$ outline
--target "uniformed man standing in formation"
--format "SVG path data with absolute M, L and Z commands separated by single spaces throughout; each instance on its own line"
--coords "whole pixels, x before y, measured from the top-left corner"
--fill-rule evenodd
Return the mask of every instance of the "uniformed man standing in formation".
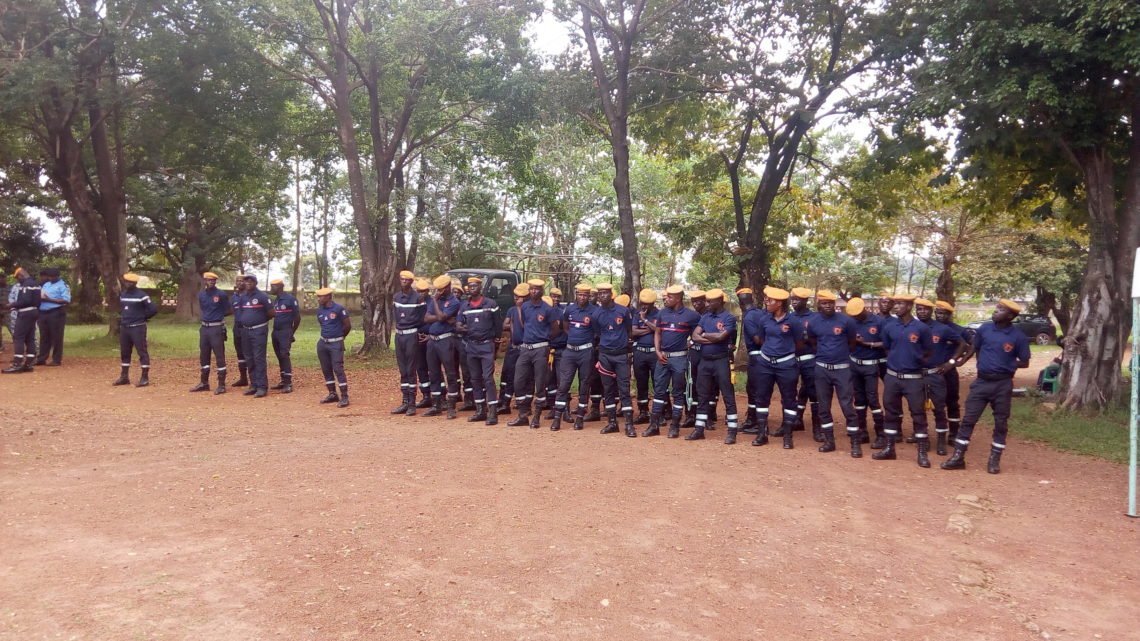
M 272 346 L 279 365 L 280 375 L 280 380 L 272 389 L 279 390 L 283 393 L 289 393 L 293 392 L 292 381 L 291 347 L 295 339 L 295 333 L 301 322 L 299 301 L 293 296 L 285 292 L 283 279 L 275 279 L 270 282 L 272 295 L 277 296 L 273 302 L 273 329 L 271 337 Z
M 954 359 L 955 365 L 946 370 L 944 375 L 946 390 L 946 408 L 948 427 L 948 442 L 953 443 L 957 435 L 961 422 L 960 391 L 960 381 L 958 369 L 966 362 L 967 358 L 964 353 Z M 935 304 L 934 314 L 937 321 L 948 326 L 961 336 L 964 343 L 969 343 L 970 339 L 965 328 L 953 322 L 954 307 L 946 301 L 938 300 Z
M 988 322 L 977 329 L 968 350 L 977 355 L 978 377 L 971 384 L 965 405 L 965 415 L 955 441 L 953 454 L 940 465 L 943 470 L 965 469 L 965 454 L 968 449 L 973 431 L 987 405 L 992 409 L 994 426 L 987 471 L 992 474 L 1000 474 L 1000 459 L 1005 449 L 1015 370 L 1029 367 L 1030 351 L 1028 340 L 1024 333 L 1011 325 L 1022 309 L 1015 301 L 1001 298 Z
M 417 370 L 417 348 L 419 344 L 418 334 L 422 325 L 427 303 L 413 287 L 415 276 L 413 272 L 405 270 L 399 273 L 399 289 L 393 297 L 392 319 L 395 329 L 395 347 L 397 363 L 400 374 L 401 404 L 389 413 L 394 414 L 404 414 L 414 417 L 416 408 Z M 422 381 L 425 386 L 430 385 L 427 381 Z
M 734 444 L 737 432 L 737 409 L 734 390 L 731 380 L 730 362 L 736 345 L 737 319 L 725 309 L 725 293 L 718 288 L 705 292 L 708 310 L 701 318 L 693 335 L 693 341 L 700 346 L 700 359 L 698 369 L 698 408 L 693 432 L 686 436 L 686 440 L 702 439 L 715 404 L 718 391 L 725 404 L 727 434 L 725 444 Z
M 930 328 L 911 315 L 914 297 L 909 295 L 895 296 L 894 313 L 898 320 L 887 323 L 883 333 L 883 343 L 887 353 L 887 368 L 882 401 L 885 412 L 884 430 L 886 437 L 885 447 L 871 457 L 876 460 L 893 460 L 897 457 L 895 445 L 901 431 L 902 401 L 907 401 L 918 446 L 917 462 L 920 467 L 930 467 L 928 458 L 929 442 L 925 409 L 926 396 L 925 383 L 925 364 L 933 349 Z
M 242 394 L 259 398 L 266 397 L 268 390 L 267 359 L 268 327 L 269 321 L 275 317 L 274 308 L 269 296 L 257 288 L 257 278 L 252 275 L 246 275 L 244 281 L 245 285 L 243 295 L 234 307 L 235 323 L 242 327 L 243 352 L 246 358 L 249 374 L 250 388 Z
M 547 378 L 547 388 L 545 408 L 550 412 L 545 418 L 553 420 L 558 387 L 558 376 L 560 369 L 560 363 L 568 342 L 567 328 L 564 321 L 564 314 L 567 306 L 562 302 L 562 290 L 557 287 L 551 287 L 549 297 L 550 303 L 557 313 L 559 319 L 562 323 L 562 331 L 551 340 L 551 351 L 549 371 Z
M 836 296 L 828 290 L 821 290 L 816 293 L 818 313 L 809 319 L 806 329 L 807 340 L 811 343 L 816 356 L 814 376 L 817 402 L 813 407 L 813 416 L 818 410 L 824 444 L 819 447 L 820 452 L 835 451 L 834 423 L 831 410 L 833 393 L 837 400 L 846 422 L 845 428 L 851 443 L 851 456 L 858 459 L 862 456 L 858 419 L 852 402 L 853 390 L 850 366 L 851 350 L 855 347 L 857 336 L 856 324 L 849 315 L 836 313 Z
M 466 351 L 466 342 L 461 340 L 458 334 L 454 343 L 456 351 L 456 363 L 459 374 L 460 392 L 460 399 L 462 405 L 458 407 L 459 411 L 467 411 L 475 409 L 472 380 L 473 376 L 469 368 Z M 454 276 L 451 280 L 452 286 L 452 293 L 461 307 L 467 298 L 465 286 Z
M 238 274 L 235 279 L 234 292 L 231 297 L 231 308 L 235 310 L 234 331 L 234 344 L 237 364 L 239 369 L 239 379 L 233 383 L 231 387 L 244 387 L 249 385 L 247 356 L 245 351 L 244 328 L 237 319 L 236 310 L 241 306 L 246 295 L 246 275 Z
M 642 289 L 638 296 L 639 305 L 633 316 L 633 326 L 631 332 L 634 343 L 632 368 L 636 389 L 638 415 L 635 420 L 636 424 L 650 423 L 649 403 L 650 399 L 650 384 L 657 361 L 655 343 L 655 328 L 659 312 L 656 306 L 657 294 L 653 289 Z
M 468 298 L 461 303 L 457 319 L 456 331 L 462 336 L 472 385 L 475 414 L 468 418 L 468 422 L 484 421 L 488 426 L 497 424 L 498 400 L 494 374 L 494 364 L 503 324 L 501 311 L 496 301 L 482 295 L 483 280 L 477 277 L 469 277 L 467 284 Z
M 122 275 L 122 289 L 119 297 L 120 307 L 120 336 L 121 370 L 120 377 L 111 384 L 117 386 L 130 384 L 129 372 L 132 355 L 132 350 L 138 353 L 141 371 L 141 375 L 136 387 L 144 387 L 149 385 L 150 360 L 147 342 L 147 321 L 158 313 L 158 307 L 145 292 L 137 287 L 140 277 L 132 272 Z
M 542 279 L 531 279 L 527 281 L 528 297 L 518 308 L 520 326 L 511 325 L 512 332 L 521 331 L 523 340 L 518 346 L 520 351 L 515 365 L 514 380 L 515 406 L 519 414 L 507 425 L 514 426 L 529 425 L 534 428 L 538 428 L 542 410 L 536 410 L 533 420 L 530 419 L 532 403 L 536 403 L 540 409 L 545 401 L 548 367 L 548 352 L 551 339 L 561 333 L 561 326 L 554 308 L 542 300 L 545 283 Z
M 946 455 L 948 434 L 946 372 L 956 367 L 957 360 L 966 350 L 968 345 L 960 331 L 933 318 L 934 303 L 925 299 L 915 299 L 915 316 L 930 327 L 933 347 L 930 357 L 926 362 L 925 383 L 927 397 L 932 407 L 936 436 L 936 452 L 940 455 Z
M 521 307 L 526 301 L 529 294 L 528 284 L 520 283 L 513 288 L 514 304 L 508 311 L 504 325 L 504 332 L 509 334 L 509 347 L 504 359 L 499 396 L 499 407 L 498 411 L 499 415 L 510 414 L 511 401 L 515 395 L 515 372 L 523 337 L 521 314 Z
M 698 401 L 698 392 L 696 384 L 698 377 L 698 371 L 700 359 L 700 345 L 693 341 L 689 348 L 689 369 L 686 417 L 681 427 L 686 428 L 694 427 L 696 423 L 696 413 Z M 702 290 L 693 290 L 690 294 L 690 301 L 692 308 L 702 318 L 706 310 L 706 293 Z
M 425 320 L 428 324 L 426 333 L 428 365 L 432 389 L 432 407 L 423 415 L 428 417 L 443 414 L 445 410 L 445 391 L 447 419 L 457 418 L 457 402 L 460 391 L 458 379 L 457 349 L 455 345 L 455 323 L 459 308 L 459 300 L 452 293 L 450 276 L 440 275 L 433 282 L 437 295 L 430 299 L 426 309 Z
M 791 313 L 789 304 L 790 292 L 770 286 L 764 289 L 766 310 L 752 309 L 744 319 L 744 328 L 748 335 L 749 361 L 747 385 L 752 389 L 752 395 L 755 399 L 757 434 L 752 446 L 762 446 L 768 443 L 770 402 L 775 388 L 779 388 L 783 410 L 779 434 L 783 436 L 783 448 L 792 449 L 794 427 L 797 417 L 796 384 L 799 372 L 796 356 L 801 334 Z
M 798 339 L 800 347 L 797 356 L 800 376 L 797 397 L 797 420 L 794 429 L 804 430 L 804 416 L 810 403 L 812 413 L 813 437 L 816 442 L 822 442 L 822 434 L 818 400 L 814 378 L 816 372 L 814 347 L 806 339 L 806 330 L 808 322 L 817 314 L 809 308 L 808 302 L 813 292 L 809 288 L 797 287 L 791 290 L 790 302 L 793 317 L 800 327 L 801 335 Z
M 426 278 L 415 279 L 414 287 L 421 303 L 423 303 L 423 310 L 420 314 L 420 327 L 416 342 L 415 363 L 416 379 L 421 397 L 420 401 L 415 403 L 415 409 L 421 409 L 431 407 L 431 386 L 429 370 L 427 362 L 427 340 L 426 335 L 428 323 L 422 319 L 426 312 L 426 308 L 431 299 L 430 290 L 430 284 Z
M 597 339 L 597 324 L 593 317 L 597 307 L 590 302 L 590 285 L 580 284 L 575 287 L 575 302 L 564 309 L 562 314 L 567 344 L 560 360 L 556 378 L 558 383 L 554 409 L 554 417 L 550 429 L 556 431 L 560 430 L 562 418 L 568 417 L 570 390 L 576 377 L 578 385 L 578 403 L 574 415 L 573 430 L 582 430 L 589 397 L 590 384 L 597 373 L 594 367 L 593 353 Z
M 329 394 L 319 403 L 336 403 L 339 408 L 349 407 L 348 386 L 344 365 L 345 339 L 352 329 L 348 311 L 332 299 L 333 289 L 326 287 L 315 291 L 318 301 L 318 308 L 316 313 L 320 329 L 320 336 L 316 344 L 316 351 Z
M 852 298 L 846 303 L 846 313 L 854 318 L 856 325 L 856 346 L 851 354 L 854 397 L 854 407 L 857 417 L 861 443 L 867 442 L 869 438 L 867 416 L 869 408 L 875 433 L 875 439 L 871 449 L 881 449 L 885 446 L 886 438 L 883 429 L 883 416 L 878 390 L 880 365 L 885 363 L 885 351 L 882 346 L 882 320 L 880 316 L 869 313 L 862 298 Z
M 41 280 L 41 301 L 39 307 L 38 325 L 40 333 L 39 353 L 35 365 L 61 366 L 66 320 L 66 309 L 72 300 L 69 287 L 61 278 L 60 270 L 56 268 L 45 268 L 40 270 Z
M 642 436 L 657 436 L 664 419 L 664 410 L 671 397 L 672 403 L 667 438 L 675 438 L 679 436 L 682 414 L 686 407 L 689 367 L 689 342 L 701 319 L 697 312 L 684 306 L 684 289 L 679 285 L 672 285 L 665 290 L 665 307 L 659 311 L 654 327 L 654 347 L 657 360 L 654 371 L 654 402 L 650 425 Z
M 632 323 L 632 316 L 629 308 L 614 302 L 612 283 L 598 284 L 598 306 L 594 318 L 598 326 L 599 357 L 596 368 L 602 380 L 604 409 L 608 422 L 600 432 L 604 434 L 618 432 L 617 414 L 619 401 L 621 413 L 625 419 L 625 434 L 629 437 L 636 437 L 629 386 L 630 376 L 630 366 L 628 357 Z
M 233 312 L 228 294 L 216 286 L 218 278 L 216 273 L 206 272 L 201 275 L 205 287 L 198 294 L 200 317 L 199 340 L 200 366 L 200 383 L 189 390 L 192 392 L 209 391 L 210 357 L 214 355 L 217 377 L 217 387 L 214 395 L 226 393 L 226 359 L 225 352 L 226 332 L 225 317 Z
M 12 327 L 14 356 L 12 365 L 2 373 L 25 373 L 32 372 L 36 356 L 35 336 L 41 299 L 41 287 L 24 268 L 17 268 L 14 274 L 17 283 L 12 289 L 9 295 L 9 303 L 14 321 Z

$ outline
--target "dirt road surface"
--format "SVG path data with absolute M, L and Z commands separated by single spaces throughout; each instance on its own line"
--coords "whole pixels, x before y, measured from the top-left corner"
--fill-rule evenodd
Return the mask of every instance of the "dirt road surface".
M 984 422 L 962 473 L 919 469 L 910 444 L 893 463 L 849 458 L 842 438 L 839 451 L 823 455 L 802 431 L 794 449 L 722 445 L 723 425 L 704 442 L 600 435 L 597 422 L 580 432 L 485 426 L 464 421 L 388 416 L 398 397 L 393 371 L 352 372 L 352 407 L 342 411 L 315 403 L 324 393 L 318 372 L 301 371 L 297 393 L 256 400 L 232 392 L 220 397 L 185 392 L 196 380 L 196 363 L 159 363 L 150 389 L 109 387 L 118 370 L 114 362 L 70 360 L 61 368 L 41 368 L 33 375 L 0 375 L 0 541 L 0 639 L 174 640 L 349 639 L 889 640 L 1140 639 L 1140 522 L 1123 517 L 1126 471 L 1119 466 L 1012 439 L 1000 476 L 984 473 L 990 423 Z

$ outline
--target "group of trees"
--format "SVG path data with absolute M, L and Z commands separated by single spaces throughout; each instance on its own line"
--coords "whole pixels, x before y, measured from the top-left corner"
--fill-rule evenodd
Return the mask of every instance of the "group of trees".
M 137 268 L 178 286 L 180 314 L 191 314 L 198 274 L 206 268 L 238 270 L 280 259 L 296 286 L 331 283 L 334 264 L 358 266 L 366 351 L 386 348 L 393 276 L 403 268 L 431 274 L 454 266 L 524 266 L 567 287 L 580 277 L 607 275 L 628 292 L 681 280 L 728 285 L 809 284 L 853 295 L 903 284 L 952 301 L 961 289 L 980 295 L 1034 293 L 1039 311 L 1054 313 L 1068 334 L 1063 400 L 1071 406 L 1101 405 L 1119 389 L 1131 257 L 1140 237 L 1140 43 L 1140 7 L 1130 0 L 945 0 L 494 0 L 252 0 L 27 0 L 0 8 L 0 193 L 5 221 L 33 206 L 59 221 L 77 245 L 72 269 L 82 299 L 93 308 L 117 295 L 119 273 Z M 540 57 L 529 34 L 542 15 L 571 35 L 564 53 Z

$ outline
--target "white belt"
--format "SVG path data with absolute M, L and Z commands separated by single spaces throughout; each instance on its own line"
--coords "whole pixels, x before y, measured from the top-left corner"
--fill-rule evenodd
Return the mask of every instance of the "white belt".
M 687 351 L 678 351 L 676 352 L 663 352 L 667 359 L 668 358 L 682 357 L 687 356 Z
M 265 322 L 260 324 L 251 326 L 242 326 L 243 329 L 251 330 L 252 329 L 256 329 L 267 326 L 269 322 Z
M 635 346 L 635 350 L 647 353 L 653 353 L 657 350 L 653 347 Z
M 790 354 L 780 357 L 771 357 L 761 351 L 756 351 L 755 354 L 758 355 L 765 360 L 771 363 L 780 363 L 788 361 L 792 359 L 796 358 L 795 354 Z M 753 355 L 753 352 L 749 352 L 750 355 Z
M 593 348 L 593 343 L 587 343 L 580 345 L 567 345 L 566 348 L 575 351 L 582 351 Z
M 223 326 L 225 322 L 202 322 L 201 325 L 203 327 L 212 327 Z
M 937 367 L 935 368 L 931 368 L 924 370 L 927 375 L 937 374 L 941 374 L 940 373 Z
M 830 370 L 839 370 L 846 369 L 850 367 L 850 363 L 829 364 L 827 363 L 817 362 L 816 365 L 825 369 Z
M 885 361 L 885 359 L 876 359 L 866 360 L 858 359 L 851 357 L 851 361 L 859 365 L 868 366 L 877 365 Z
M 815 354 L 806 354 L 798 357 L 797 356 L 797 360 L 801 362 L 804 362 L 815 359 Z
M 543 348 L 549 346 L 549 341 L 545 342 L 541 342 L 537 343 L 529 344 L 524 343 L 519 345 L 521 348 L 530 350 Z
M 343 337 L 329 338 L 321 337 L 320 339 L 322 342 L 329 343 L 341 342 L 345 340 L 345 337 L 341 336 Z
M 412 328 L 408 329 L 397 329 L 396 334 L 400 335 L 404 335 L 411 334 L 420 332 L 418 328 Z
M 33 307 L 20 308 L 15 311 L 19 312 L 23 312 L 36 310 L 39 308 L 35 306 L 31 306 Z
M 454 336 L 454 332 L 448 332 L 443 334 L 435 335 L 427 335 L 432 340 L 437 341 L 445 339 Z
M 908 374 L 900 373 L 890 369 L 888 369 L 886 373 L 900 379 L 914 380 L 912 379 L 920 379 L 924 378 L 925 374 Z

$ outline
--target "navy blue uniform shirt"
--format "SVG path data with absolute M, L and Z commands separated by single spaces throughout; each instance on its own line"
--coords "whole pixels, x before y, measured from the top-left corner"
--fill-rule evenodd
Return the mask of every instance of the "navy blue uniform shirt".
M 972 342 L 977 354 L 977 369 L 979 374 L 991 376 L 1011 375 L 1016 372 L 1018 360 L 1024 360 L 1030 358 L 1030 349 L 1028 339 L 1022 331 L 1011 326 L 1004 329 L 999 328 L 992 321 L 983 323 L 977 330 Z
M 565 317 L 567 309 L 567 305 L 563 303 L 552 305 L 556 315 L 555 319 L 562 323 L 562 332 L 555 338 L 551 340 L 551 346 L 557 349 L 565 348 L 568 343 L 568 338 L 566 328 Z
M 807 323 L 814 317 L 818 315 L 816 311 L 806 310 L 803 312 L 792 311 L 791 315 L 798 324 L 799 332 L 796 338 L 804 343 L 798 353 L 802 355 L 815 353 L 813 348 L 807 340 Z
M 516 346 L 523 343 L 523 331 L 520 311 L 520 307 L 516 305 L 512 307 L 507 311 L 512 324 L 511 337 L 511 344 Z
M 655 325 L 661 311 L 657 307 L 652 307 L 645 315 L 645 319 L 641 320 L 641 314 L 639 309 L 631 309 L 631 313 L 634 327 L 643 327 Z M 635 338 L 635 344 L 642 347 L 654 348 L 654 332 L 650 331 L 648 334 Z
M 796 341 L 799 334 L 796 317 L 790 313 L 778 318 L 770 314 L 761 317 L 759 336 L 762 342 L 762 350 L 763 354 L 772 358 L 777 358 L 789 355 L 796 351 Z
M 502 326 L 500 310 L 495 300 L 484 296 L 474 300 L 470 299 L 461 302 L 456 321 L 465 325 L 467 332 L 463 335 L 466 339 L 474 341 L 484 341 L 496 338 L 501 334 Z
M 593 317 L 598 307 L 589 303 L 584 307 L 579 307 L 575 302 L 563 310 L 563 319 L 566 325 L 566 334 L 568 341 L 568 345 L 579 346 L 594 342 L 597 335 L 597 325 Z
M 214 323 L 223 321 L 227 312 L 231 311 L 229 295 L 216 287 L 212 287 L 198 292 L 198 298 L 200 310 L 200 322 Z
M 293 321 L 300 312 L 299 304 L 296 298 L 290 294 L 284 292 L 278 296 L 274 302 L 275 315 L 273 321 L 273 332 L 292 332 L 292 327 Z
M 393 297 L 393 318 L 396 329 L 411 329 L 421 327 L 424 323 L 423 319 L 426 312 L 427 304 L 420 294 L 414 290 L 407 294 L 403 294 L 402 290 L 398 290 Z
M 158 307 L 143 290 L 134 287 L 120 293 L 121 318 L 119 322 L 123 325 L 136 325 L 142 323 L 157 314 Z
M 256 288 L 253 292 L 243 294 L 239 303 L 235 304 L 235 322 L 244 327 L 251 327 L 269 322 L 268 309 L 272 304 L 268 295 Z
M 743 317 L 742 322 L 745 335 L 744 339 L 746 349 L 751 352 L 752 351 L 762 350 L 761 344 L 754 341 L 754 337 L 758 336 L 762 333 L 761 326 L 770 315 L 767 311 L 758 307 L 753 307 L 746 311 Z
M 882 342 L 883 324 L 883 318 L 876 315 L 868 315 L 865 321 L 855 320 L 857 335 L 867 342 L 872 343 Z M 865 361 L 882 359 L 885 355 L 883 348 L 873 348 L 861 344 L 857 344 L 852 354 L 854 358 Z
M 633 321 L 630 308 L 613 303 L 608 307 L 598 305 L 594 318 L 598 324 L 599 330 L 600 349 L 615 350 L 627 349 Z
M 323 338 L 340 338 L 344 336 L 343 319 L 348 316 L 348 311 L 342 306 L 335 302 L 331 302 L 327 307 L 323 306 L 318 307 L 317 312 L 317 317 L 320 327 L 320 336 Z
M 427 328 L 425 333 L 436 336 L 454 331 L 454 324 L 446 322 L 446 319 L 455 318 L 459 312 L 460 302 L 453 294 L 441 300 L 437 298 L 427 302 L 426 311 L 443 317 L 443 319 L 428 323 Z
M 828 364 L 837 364 L 849 362 L 850 355 L 849 342 L 854 340 L 856 336 L 856 329 L 854 320 L 846 314 L 836 312 L 829 318 L 820 313 L 815 314 L 808 320 L 807 331 L 807 337 L 815 339 L 816 343 L 817 362 Z
M 708 311 L 700 318 L 699 325 L 705 333 L 718 333 L 726 330 L 728 334 L 724 341 L 710 344 L 702 344 L 700 348 L 701 357 L 717 356 L 730 352 L 735 348 L 737 333 L 737 322 L 735 316 L 723 309 L 717 314 Z
M 661 309 L 658 314 L 657 325 L 661 330 L 661 351 L 667 353 L 685 351 L 689 346 L 690 337 L 700 322 L 701 316 L 696 311 L 682 305 L 679 310 L 674 310 L 668 307 Z
M 553 323 L 558 319 L 557 311 L 550 305 L 540 300 L 537 305 L 528 299 L 524 301 L 520 309 L 520 313 L 522 317 L 522 327 L 523 343 L 530 344 L 549 342 Z
M 887 364 L 888 368 L 897 372 L 910 374 L 921 372 L 925 366 L 924 351 L 933 349 L 930 327 L 913 316 L 910 321 L 904 324 L 899 319 L 889 323 L 883 332 L 884 336 L 884 346 L 887 351 Z
M 950 325 L 942 323 L 936 320 L 931 320 L 929 324 L 932 334 L 933 351 L 926 365 L 929 369 L 947 363 L 954 354 L 962 340 L 962 333 Z

